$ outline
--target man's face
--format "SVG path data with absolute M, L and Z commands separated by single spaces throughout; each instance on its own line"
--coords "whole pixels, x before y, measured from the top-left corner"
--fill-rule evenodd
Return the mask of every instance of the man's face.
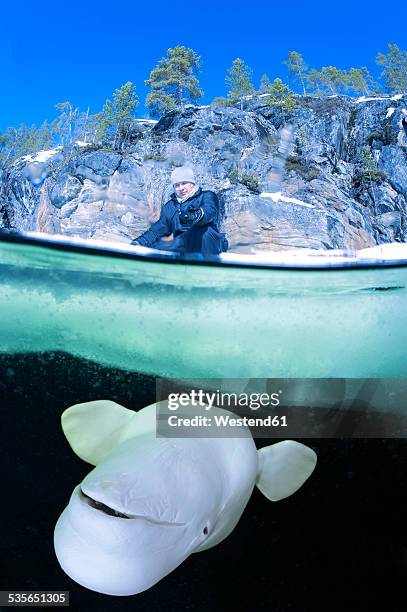
M 179 182 L 174 185 L 174 188 L 176 193 L 178 197 L 183 198 L 189 194 L 193 189 L 194 187 L 194 183 L 188 182 Z

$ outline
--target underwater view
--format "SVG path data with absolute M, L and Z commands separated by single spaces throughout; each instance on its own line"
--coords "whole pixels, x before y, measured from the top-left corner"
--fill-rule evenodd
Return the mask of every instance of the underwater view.
M 256 489 L 236 528 L 221 544 L 194 555 L 152 588 L 131 597 L 115 597 L 94 592 L 79 585 L 68 577 L 59 566 L 53 548 L 54 526 L 73 489 L 89 473 L 89 467 L 71 451 L 62 433 L 60 419 L 62 411 L 72 404 L 106 397 L 135 410 L 155 401 L 155 382 L 153 378 L 102 366 L 61 353 L 3 355 L 1 359 L 1 406 L 3 427 L 2 460 L 2 480 L 5 493 L 1 512 L 2 528 L 1 588 L 29 591 L 46 590 L 69 591 L 72 609 L 131 610 L 135 605 L 142 610 L 178 610 L 183 607 L 193 610 L 223 610 L 232 607 L 245 610 L 313 610 L 374 609 L 403 610 L 407 544 L 404 526 L 406 505 L 405 463 L 406 443 L 404 439 L 302 439 L 318 456 L 317 468 L 301 490 L 288 499 L 273 504 Z M 259 448 L 275 440 L 255 440 Z
M 407 568 L 407 227 L 407 48 L 401 1 L 382 11 L 365 2 L 326 7 L 322 2 L 243 6 L 216 3 L 136 5 L 126 0 L 114 7 L 98 0 L 59 6 L 47 1 L 4 5 L 0 48 L 0 246 L 0 482 L 0 611 L 13 607 L 69 607 L 74 611 L 251 612 L 405 612 Z
M 128 249 L 117 249 L 105 244 L 103 250 L 91 243 L 27 236 L 14 237 L 5 233 L 0 240 L 2 283 L 0 289 L 0 351 L 5 352 L 39 352 L 64 350 L 74 355 L 106 365 L 150 375 L 177 378 L 200 377 L 309 378 L 328 377 L 402 377 L 407 375 L 405 348 L 407 344 L 406 310 L 407 247 L 391 248 L 381 247 L 378 252 L 323 255 L 280 255 L 280 259 L 253 256 L 207 261 L 191 256 L 180 259 L 149 249 L 150 254 L 137 256 Z
M 134 597 L 140 609 L 165 609 L 222 610 L 229 606 L 245 609 L 301 610 L 359 608 L 400 610 L 407 566 L 407 549 L 402 522 L 407 498 L 403 459 L 406 443 L 404 328 L 406 301 L 404 250 L 382 249 L 364 256 L 298 257 L 293 261 L 255 262 L 243 257 L 239 265 L 226 260 L 175 259 L 155 252 L 135 256 L 123 250 L 32 236 L 2 236 L 0 393 L 4 438 L 2 446 L 2 480 L 7 492 L 1 514 L 4 526 L 1 589 L 68 591 L 73 609 L 132 610 Z M 189 389 L 197 379 L 204 390 L 269 389 L 270 380 L 286 393 L 283 412 L 292 428 L 251 428 L 257 449 L 272 449 L 280 439 L 294 438 L 318 460 L 302 476 L 299 465 L 289 490 L 277 494 L 292 478 L 287 471 L 269 493 L 250 484 L 239 516 L 225 540 L 197 554 L 182 553 L 171 562 L 163 535 L 155 535 L 147 547 L 157 546 L 166 568 L 152 576 L 145 563 L 138 588 L 130 556 L 121 570 L 112 548 L 100 573 L 92 568 L 107 554 L 92 548 L 84 570 L 95 578 L 79 574 L 82 543 L 92 532 L 87 526 L 71 563 L 64 549 L 73 547 L 70 518 L 59 518 L 80 481 L 81 495 L 104 519 L 129 523 L 117 502 L 101 503 L 84 485 L 91 464 L 99 463 L 88 455 L 93 445 L 102 453 L 97 430 L 106 431 L 104 407 L 94 400 L 108 400 L 139 414 L 178 387 L 169 381 L 159 395 L 158 380 L 179 379 Z M 163 494 L 158 517 L 172 512 L 168 495 L 175 494 L 174 504 L 186 495 L 169 483 L 180 467 L 158 448 L 158 475 L 151 475 L 149 464 L 137 471 L 135 499 L 126 487 L 120 498 L 126 507 L 144 506 L 143 477 L 159 486 L 147 507 L 151 513 L 154 496 Z M 203 463 L 211 474 L 220 467 L 219 444 L 224 444 L 231 469 L 242 475 L 252 461 L 236 446 L 242 434 L 225 430 Z M 69 425 L 66 409 L 76 404 L 94 407 L 96 420 L 86 435 L 86 422 Z M 214 433 L 183 434 L 171 443 L 197 453 L 203 438 Z M 99 467 L 110 475 L 108 440 L 116 441 L 119 421 L 103 443 L 108 460 Z M 125 560 L 150 533 L 129 539 L 122 554 Z M 203 499 L 213 494 L 226 475 L 210 484 Z M 153 445 L 161 443 L 154 415 L 152 422 Z M 270 407 L 254 413 L 247 408 L 242 414 L 268 417 Z M 102 526 L 102 546 L 113 526 Z M 187 466 L 180 471 L 181 486 L 189 473 Z M 125 478 L 127 462 L 119 470 L 119 483 Z M 74 496 L 64 514 L 75 513 Z M 174 516 L 182 515 L 189 502 L 184 501 Z M 59 519 L 54 551 L 52 534 Z M 165 342 L 168 337 L 179 337 L 176 343 Z M 270 379 L 262 386 L 261 375 Z
M 1 404 L 3 428 L 2 459 L 2 480 L 5 493 L 1 512 L 2 528 L 1 589 L 69 591 L 73 609 L 130 610 L 136 605 L 140 610 L 163 609 L 222 610 L 231 606 L 241 609 L 305 610 L 378 609 L 402 610 L 407 556 L 404 517 L 406 509 L 405 458 L 405 440 L 322 439 L 302 440 L 318 454 L 318 464 L 311 478 L 295 496 L 273 504 L 255 490 L 237 527 L 225 541 L 210 550 L 194 555 L 151 589 L 132 597 L 114 597 L 93 592 L 75 583 L 63 573 L 55 557 L 52 540 L 54 526 L 73 489 L 89 471 L 89 467 L 74 455 L 63 436 L 60 424 L 61 413 L 67 406 L 99 397 L 107 397 L 135 410 L 155 401 L 155 379 L 111 368 L 107 368 L 60 353 L 2 355 L 1 360 Z M 256 440 L 263 446 L 276 440 Z

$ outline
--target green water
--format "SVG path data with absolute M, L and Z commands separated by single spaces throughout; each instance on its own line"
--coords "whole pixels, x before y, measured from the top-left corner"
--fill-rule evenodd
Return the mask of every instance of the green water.
M 36 245 L 0 242 L 0 353 L 62 351 L 109 366 L 156 376 L 184 377 L 407 377 L 407 267 L 314 270 L 258 269 L 154 262 L 56 250 Z

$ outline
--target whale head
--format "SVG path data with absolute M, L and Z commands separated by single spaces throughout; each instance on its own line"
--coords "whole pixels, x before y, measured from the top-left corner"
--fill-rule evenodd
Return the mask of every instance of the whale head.
M 138 593 L 150 587 L 176 567 L 203 544 L 212 535 L 217 516 L 221 514 L 224 499 L 222 487 L 223 479 L 219 469 L 202 450 L 198 455 L 191 444 L 181 446 L 167 439 L 142 438 L 127 440 L 120 444 L 98 465 L 86 477 L 75 489 L 67 507 L 59 519 L 55 531 L 55 549 L 59 562 L 67 574 L 87 588 L 113 595 L 126 595 Z

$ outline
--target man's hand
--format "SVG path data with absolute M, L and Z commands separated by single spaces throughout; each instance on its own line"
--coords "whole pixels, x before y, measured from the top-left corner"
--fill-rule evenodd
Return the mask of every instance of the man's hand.
M 181 224 L 185 227 L 191 227 L 200 221 L 204 215 L 204 212 L 202 208 L 198 207 L 191 203 L 185 208 L 181 208 L 180 215 L 180 220 Z

